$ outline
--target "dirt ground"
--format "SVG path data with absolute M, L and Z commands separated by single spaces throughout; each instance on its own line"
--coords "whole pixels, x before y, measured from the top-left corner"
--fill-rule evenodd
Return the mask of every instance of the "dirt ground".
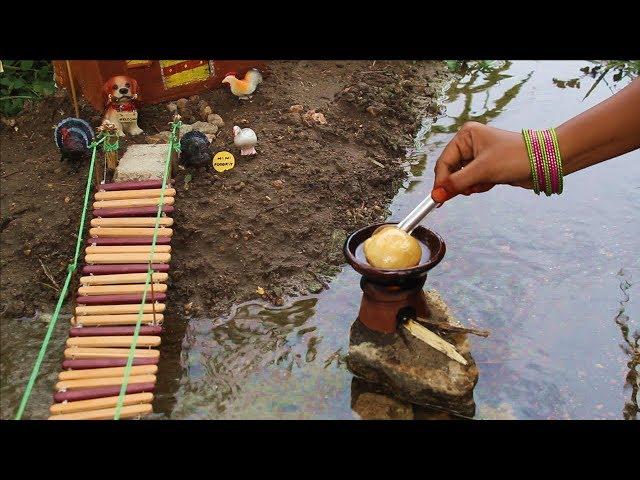
M 259 297 L 258 287 L 264 289 L 264 298 L 281 305 L 285 296 L 322 290 L 344 260 L 341 251 L 346 233 L 388 217 L 386 207 L 405 178 L 404 148 L 410 145 L 424 115 L 436 115 L 435 94 L 447 75 L 437 62 L 305 61 L 279 61 L 270 63 L 271 72 L 249 102 L 237 99 L 226 89 L 217 89 L 201 95 L 225 121 L 213 142 L 215 151 L 228 150 L 236 155 L 236 168 L 219 174 L 210 166 L 179 170 L 176 177 L 177 196 L 169 296 L 169 310 L 188 315 L 220 316 L 234 303 Z M 51 311 L 74 250 L 88 164 L 76 166 L 61 162 L 53 140 L 53 125 L 72 113 L 69 100 L 62 93 L 27 109 L 13 127 L 0 124 L 0 274 L 0 315 L 6 318 L 32 315 L 36 310 Z M 163 104 L 142 107 L 139 124 L 147 136 L 166 130 L 172 115 Z M 257 156 L 241 156 L 233 144 L 232 126 L 250 126 L 258 135 Z M 295 104 L 325 114 L 326 125 L 304 123 L 302 116 L 289 110 Z M 96 127 L 102 118 L 90 107 L 83 104 L 81 115 Z M 144 135 L 123 143 L 146 143 Z

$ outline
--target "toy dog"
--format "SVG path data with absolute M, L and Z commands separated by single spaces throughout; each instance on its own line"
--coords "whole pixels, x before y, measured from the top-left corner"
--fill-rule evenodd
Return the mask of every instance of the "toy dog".
M 125 136 L 125 132 L 131 135 L 138 135 L 144 133 L 137 124 L 138 113 L 136 104 L 136 100 L 138 96 L 138 84 L 136 80 L 127 76 L 122 75 L 110 78 L 105 84 L 103 88 L 103 92 L 105 96 L 106 104 L 105 120 L 112 122 L 116 127 L 118 136 Z

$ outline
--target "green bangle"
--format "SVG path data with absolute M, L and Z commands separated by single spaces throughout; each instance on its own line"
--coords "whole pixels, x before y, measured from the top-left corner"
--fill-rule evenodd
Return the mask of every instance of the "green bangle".
M 543 133 L 540 129 L 534 133 L 537 135 L 538 143 L 542 152 L 543 167 L 545 180 L 545 192 L 547 196 L 551 196 L 553 192 L 552 190 L 550 169 L 549 160 L 546 149 L 544 146 L 545 144 Z
M 528 130 L 522 129 L 522 134 L 526 147 L 529 160 L 532 178 L 533 189 L 536 194 L 540 195 L 540 186 L 535 163 L 535 159 L 532 146 L 531 141 Z
M 559 186 L 557 194 L 561 194 L 563 191 L 563 172 L 562 161 L 556 132 L 554 128 L 550 128 L 549 131 L 551 135 L 552 140 L 555 152 L 555 155 L 557 163 L 558 171 L 559 183 L 558 181 Z

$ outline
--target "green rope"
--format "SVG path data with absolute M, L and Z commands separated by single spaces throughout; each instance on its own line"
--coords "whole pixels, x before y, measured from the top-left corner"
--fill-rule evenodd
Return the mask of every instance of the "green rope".
M 39 372 L 44 356 L 46 352 L 61 309 L 67 294 L 71 279 L 76 270 L 82 242 L 88 203 L 90 193 L 97 148 L 99 144 L 103 142 L 104 138 L 92 143 L 89 147 L 93 149 L 85 191 L 84 202 L 80 223 L 78 230 L 76 247 L 73 262 L 68 265 L 66 278 L 44 339 L 41 346 L 16 415 L 15 419 L 20 421 L 31 395 L 34 384 Z
M 104 152 L 110 152 L 117 151 L 119 148 L 119 139 L 117 135 L 106 134 L 104 137 L 106 140 L 104 143 L 103 148 Z
M 119 420 L 130 375 L 135 355 L 146 299 L 147 291 L 149 287 L 153 271 L 152 266 L 158 234 L 160 219 L 163 207 L 165 190 L 171 163 L 171 156 L 174 150 L 179 151 L 176 147 L 177 141 L 176 130 L 180 128 L 181 122 L 179 121 L 174 123 L 169 141 L 169 147 L 165 163 L 165 168 L 156 218 L 153 237 L 149 257 L 149 264 L 147 272 L 144 290 L 132 341 L 129 352 L 127 363 L 125 368 L 123 381 L 120 391 L 117 404 L 114 415 L 114 420 Z

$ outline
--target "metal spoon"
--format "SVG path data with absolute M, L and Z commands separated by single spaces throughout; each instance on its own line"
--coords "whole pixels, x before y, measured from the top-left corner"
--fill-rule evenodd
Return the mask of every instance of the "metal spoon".
M 396 227 L 410 234 L 413 230 L 427 215 L 441 204 L 437 202 L 430 195 L 414 208 Z M 445 197 L 448 196 L 442 187 L 435 190 L 442 190 Z

